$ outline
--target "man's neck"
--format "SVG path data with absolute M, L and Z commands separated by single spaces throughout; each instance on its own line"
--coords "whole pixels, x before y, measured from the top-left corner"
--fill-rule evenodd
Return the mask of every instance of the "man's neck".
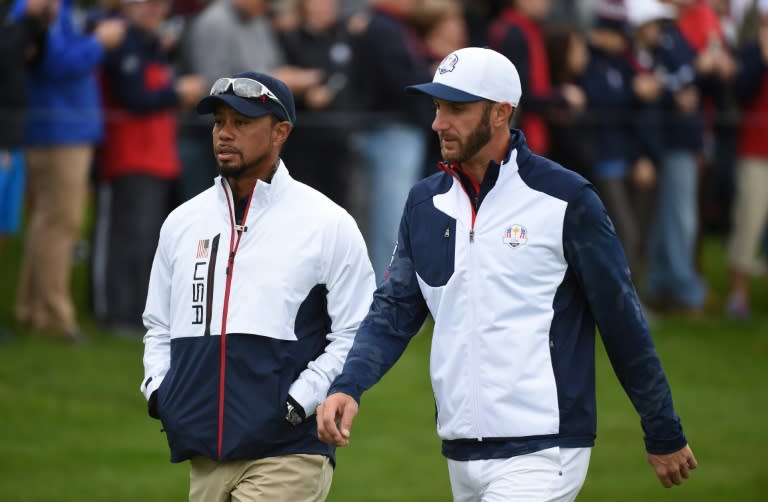
M 250 195 L 253 191 L 256 184 L 259 181 L 270 183 L 279 165 L 280 160 L 279 156 L 273 163 L 269 164 L 269 168 L 261 168 L 255 175 L 239 177 L 227 177 L 226 179 L 232 190 L 234 199 L 239 200 Z

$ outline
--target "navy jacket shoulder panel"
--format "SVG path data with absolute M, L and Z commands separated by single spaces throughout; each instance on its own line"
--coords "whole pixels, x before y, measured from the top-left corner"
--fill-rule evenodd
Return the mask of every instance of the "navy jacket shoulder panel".
M 406 208 L 412 208 L 426 201 L 431 201 L 434 196 L 440 194 L 448 192 L 453 184 L 453 178 L 448 174 L 440 170 L 421 180 L 414 185 L 411 190 L 406 204 Z
M 584 177 L 547 158 L 537 155 L 530 151 L 524 143 L 524 139 L 521 139 L 522 145 L 516 147 L 518 151 L 517 162 L 520 176 L 523 182 L 531 188 L 566 202 L 570 202 L 584 187 L 591 185 Z

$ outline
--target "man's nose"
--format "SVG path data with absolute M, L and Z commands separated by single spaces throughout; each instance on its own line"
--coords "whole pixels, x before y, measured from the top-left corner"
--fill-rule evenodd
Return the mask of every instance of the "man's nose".
M 230 123 L 226 121 L 222 121 L 216 133 L 217 137 L 221 139 L 232 139 L 231 127 Z
M 435 118 L 433 120 L 431 127 L 433 131 L 438 132 L 446 129 L 448 125 L 438 110 L 435 114 Z

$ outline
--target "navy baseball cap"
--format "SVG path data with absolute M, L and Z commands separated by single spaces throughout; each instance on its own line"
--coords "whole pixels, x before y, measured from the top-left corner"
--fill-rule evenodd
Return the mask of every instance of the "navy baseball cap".
M 444 58 L 438 67 L 432 82 L 408 86 L 405 91 L 410 94 L 425 94 L 441 100 L 456 102 L 471 102 L 485 99 L 495 102 L 509 102 L 513 107 L 517 107 L 522 94 L 519 76 L 514 64 L 502 54 L 488 48 L 468 47 L 453 52 Z
M 242 72 L 229 77 L 219 78 L 213 85 L 209 95 L 199 101 L 196 108 L 199 115 L 214 113 L 217 103 L 225 103 L 243 115 L 255 118 L 271 114 L 282 120 L 295 124 L 296 120 L 295 104 L 292 93 L 285 83 L 278 79 L 266 74 L 257 72 Z

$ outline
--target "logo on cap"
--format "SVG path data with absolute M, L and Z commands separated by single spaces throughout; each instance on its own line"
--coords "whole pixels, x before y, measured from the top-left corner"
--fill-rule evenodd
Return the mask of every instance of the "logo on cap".
M 443 74 L 453 71 L 458 61 L 458 56 L 455 54 L 450 54 L 444 58 L 438 68 L 438 73 Z

